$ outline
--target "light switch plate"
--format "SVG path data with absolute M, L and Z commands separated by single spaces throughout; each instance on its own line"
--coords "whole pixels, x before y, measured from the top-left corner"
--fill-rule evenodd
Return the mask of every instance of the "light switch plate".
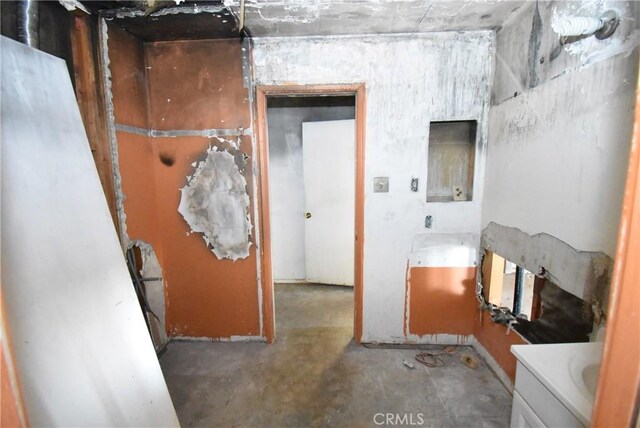
M 389 177 L 374 177 L 374 193 L 388 193 L 389 191 Z

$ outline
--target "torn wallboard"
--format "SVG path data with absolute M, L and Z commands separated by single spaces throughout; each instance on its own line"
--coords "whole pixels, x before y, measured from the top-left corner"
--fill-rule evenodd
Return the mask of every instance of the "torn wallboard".
M 152 246 L 144 241 L 136 240 L 131 243 L 131 247 L 136 247 L 139 252 L 142 264 L 139 273 L 144 286 L 145 295 L 151 314 L 147 313 L 146 315 L 153 341 L 157 351 L 163 347 L 168 341 L 165 326 L 165 295 L 163 275 L 163 270 Z
M 581 251 L 574 248 L 565 242 L 546 233 L 541 233 L 530 235 L 517 228 L 504 226 L 491 221 L 484 230 L 482 236 L 482 247 L 500 255 L 532 272 L 537 273 L 544 267 L 545 276 L 564 290 L 579 298 L 591 303 L 597 303 L 605 307 L 608 294 L 608 286 L 613 265 L 613 260 L 607 255 L 601 252 Z
M 178 210 L 188 224 L 193 232 L 201 233 L 207 245 L 211 247 L 211 251 L 220 259 L 243 259 L 249 256 L 251 225 L 249 214 L 249 197 L 246 190 L 246 181 L 234 156 L 226 150 L 219 151 L 216 146 L 208 148 L 205 160 L 197 163 L 195 173 L 188 178 L 188 183 L 181 191 L 181 198 Z

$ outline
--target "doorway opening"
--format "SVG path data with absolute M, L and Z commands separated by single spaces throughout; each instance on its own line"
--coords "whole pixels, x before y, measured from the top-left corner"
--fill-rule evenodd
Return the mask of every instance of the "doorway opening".
M 355 206 L 355 96 L 267 96 L 267 126 L 269 146 L 269 173 L 272 269 L 277 330 L 282 334 L 298 327 L 302 323 L 316 327 L 339 327 L 351 337 L 353 321 Z
M 346 327 L 359 344 L 362 333 L 362 270 L 363 210 L 364 85 L 338 85 L 334 86 L 259 87 L 257 91 L 257 139 L 259 150 L 261 204 L 263 331 L 268 343 L 275 339 L 275 296 L 278 296 L 278 327 L 284 330 L 302 323 L 319 323 L 323 325 Z

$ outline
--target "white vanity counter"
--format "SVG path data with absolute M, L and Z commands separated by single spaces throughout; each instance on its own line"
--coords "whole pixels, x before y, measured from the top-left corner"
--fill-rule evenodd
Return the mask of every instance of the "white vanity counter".
M 518 360 L 511 427 L 540 426 L 589 426 L 597 382 L 603 343 L 588 343 L 535 345 L 513 345 L 511 350 Z M 522 404 L 526 407 L 523 412 Z M 527 417 L 532 412 L 533 416 Z

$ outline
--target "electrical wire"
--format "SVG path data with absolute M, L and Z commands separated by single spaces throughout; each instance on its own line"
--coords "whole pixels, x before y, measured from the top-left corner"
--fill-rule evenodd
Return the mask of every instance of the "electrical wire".
M 455 347 L 451 346 L 448 346 L 440 352 L 421 352 L 416 355 L 415 358 L 416 361 L 428 367 L 432 368 L 445 365 L 444 361 L 439 357 L 446 355 L 454 355 L 457 351 Z

